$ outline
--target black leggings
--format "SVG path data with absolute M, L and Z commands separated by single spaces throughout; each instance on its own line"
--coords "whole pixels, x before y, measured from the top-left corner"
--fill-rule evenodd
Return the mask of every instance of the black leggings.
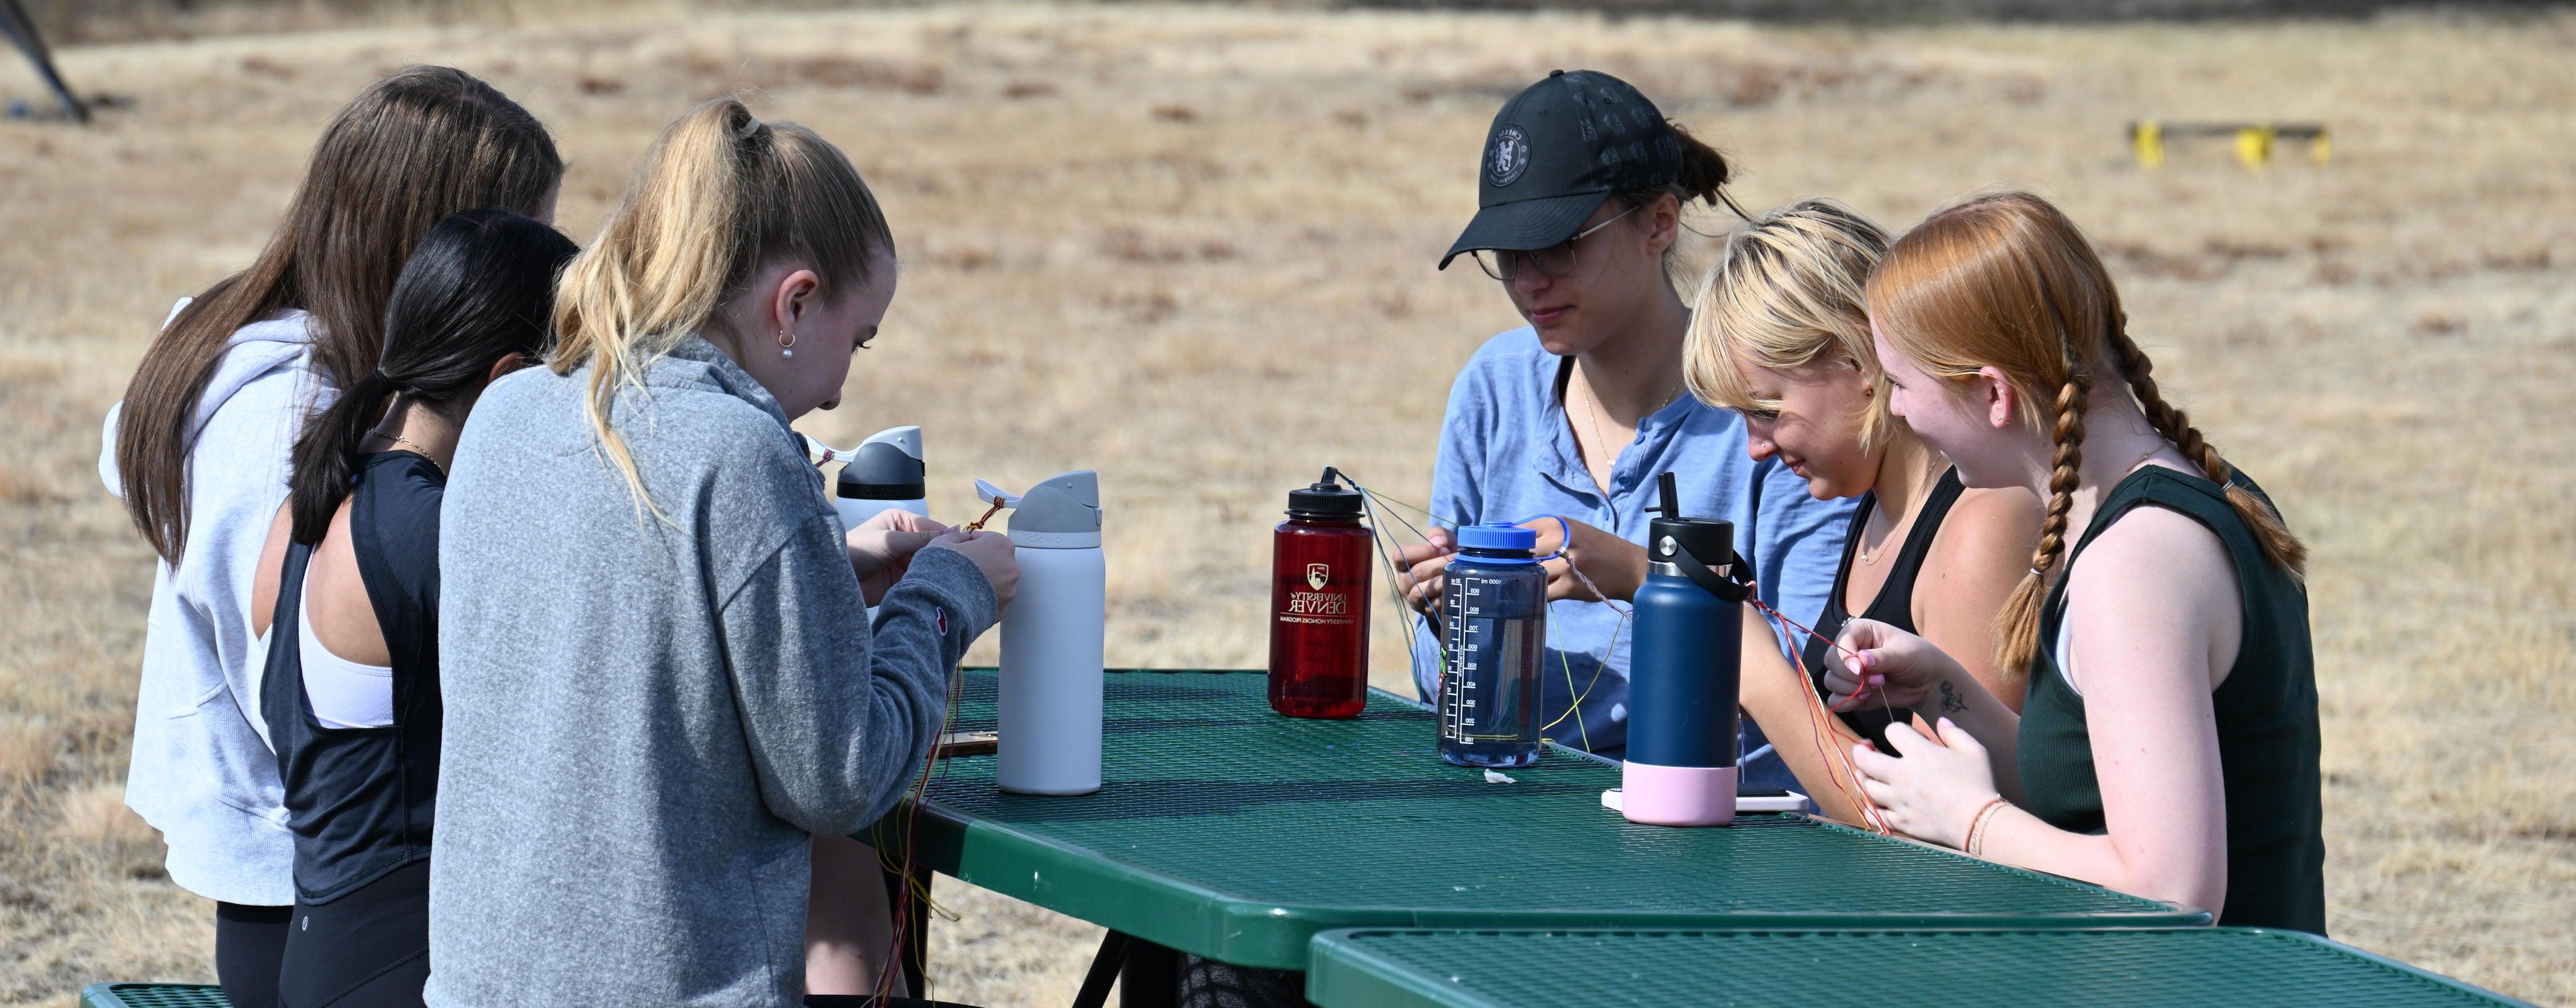
M 416 1008 L 423 1004 L 423 988 L 429 972 L 427 922 L 429 862 L 423 858 L 322 903 L 298 902 L 280 961 L 277 1004 L 284 1008 Z
M 237 1008 L 273 1008 L 278 1002 L 278 983 L 282 953 L 286 943 L 292 907 L 231 904 L 218 901 L 216 905 L 215 962 L 218 980 L 227 1001 Z

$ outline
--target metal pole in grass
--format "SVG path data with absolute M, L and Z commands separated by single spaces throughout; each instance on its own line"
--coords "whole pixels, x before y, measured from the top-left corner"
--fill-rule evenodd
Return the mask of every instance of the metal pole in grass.
M 85 124 L 88 120 L 88 109 L 62 80 L 33 21 L 26 13 L 19 0 L 0 0 L 0 33 L 5 33 L 30 62 L 73 120 Z

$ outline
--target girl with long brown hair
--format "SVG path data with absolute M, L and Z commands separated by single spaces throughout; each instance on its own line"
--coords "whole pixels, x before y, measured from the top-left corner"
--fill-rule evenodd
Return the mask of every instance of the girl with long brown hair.
M 1976 198 L 1939 212 L 1895 243 L 1867 287 L 1869 313 L 1897 415 L 1952 460 L 1968 487 L 2026 486 L 2046 502 L 2039 543 L 1998 624 L 1995 665 L 2024 674 L 2025 699 L 2018 715 L 1937 646 L 1880 622 L 1853 620 L 1839 642 L 1857 655 L 1826 678 L 1836 695 L 1913 707 L 1932 700 L 1945 712 L 1930 738 L 1900 724 L 1887 732 L 1900 757 L 1854 747 L 1860 785 L 1895 829 L 1982 857 L 2210 910 L 2221 923 L 2324 931 L 2316 695 L 2302 570 L 2305 550 L 2259 487 L 2232 466 L 2161 392 L 2098 255 L 2070 219 L 2036 195 L 2006 193 Z
M 277 230 L 251 266 L 183 302 L 147 351 L 106 427 L 100 473 L 159 556 L 145 646 L 126 802 L 164 835 L 169 875 L 182 887 L 217 901 L 217 968 L 232 1004 L 272 1004 L 292 887 L 293 846 L 278 776 L 259 713 L 250 597 L 262 541 L 287 488 L 288 449 L 304 417 L 377 366 L 387 300 L 409 251 L 440 219 L 455 211 L 491 206 L 549 218 L 563 164 L 543 126 L 499 91 L 458 69 L 414 66 L 362 90 L 325 128 Z

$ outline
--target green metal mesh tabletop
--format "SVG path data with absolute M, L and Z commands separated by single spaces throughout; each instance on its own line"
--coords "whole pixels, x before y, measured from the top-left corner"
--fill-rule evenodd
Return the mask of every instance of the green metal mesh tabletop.
M 1733 828 L 1681 829 L 1634 825 L 1599 804 L 1599 793 L 1619 783 L 1614 766 L 1554 748 L 1504 785 L 1436 758 L 1432 715 L 1381 693 L 1353 720 L 1288 719 L 1269 710 L 1261 673 L 1122 671 L 1107 676 L 1102 792 L 1077 798 L 1009 795 L 995 789 L 991 755 L 946 760 L 909 832 L 918 865 L 1172 948 L 1246 966 L 1302 970 L 1315 931 L 1358 926 L 1826 927 L 1830 925 L 2036 927 L 2206 923 L 2208 915 L 1797 816 L 1742 816 Z M 990 670 L 969 670 L 953 729 L 992 727 L 994 678 Z M 906 847 L 902 808 L 872 831 L 881 847 Z
M 136 983 L 101 983 L 83 987 L 77 1004 L 79 1008 L 230 1008 L 218 985 Z
M 2521 1003 L 2329 941 L 2299 933 L 2233 928 L 2118 930 L 1872 930 L 1490 931 L 1344 930 L 1316 937 L 1306 996 L 1324 1008 L 1557 1008 L 1563 1006 L 1797 1005 L 1801 1008 L 1869 1008 L 1896 1003 L 1912 1008 L 2003 1008 L 2018 1004 L 2114 1006 L 2331 1005 L 2367 1008 L 2517 1004 Z

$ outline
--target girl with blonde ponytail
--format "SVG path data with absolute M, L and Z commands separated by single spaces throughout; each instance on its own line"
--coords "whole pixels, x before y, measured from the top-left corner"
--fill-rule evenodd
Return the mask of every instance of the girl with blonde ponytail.
M 730 97 L 703 104 L 664 131 L 593 243 L 568 266 L 555 298 L 556 341 L 546 365 L 491 385 L 459 442 L 442 518 L 445 733 L 431 879 L 429 1005 L 561 1002 L 789 1004 L 805 996 L 804 940 L 815 837 L 846 838 L 887 811 L 936 738 L 951 669 L 1009 601 L 1017 576 L 1006 537 L 963 533 L 895 514 L 844 535 L 790 421 L 838 402 L 853 354 L 874 339 L 897 285 L 892 232 L 873 197 L 843 153 L 806 128 L 762 121 Z
M 2305 552 L 2261 490 L 2217 453 L 2181 410 L 2163 399 L 2100 259 L 2073 222 L 2036 195 L 2003 192 L 1944 209 L 1895 243 L 1867 288 L 1869 315 L 1897 415 L 1953 461 L 1967 486 L 2025 486 L 2046 501 L 2039 544 L 1997 623 L 1995 665 L 2022 673 L 2025 701 L 2017 716 L 1938 647 L 1880 622 L 1853 620 L 1840 639 L 1857 656 L 1826 677 L 1835 693 L 1910 706 L 1936 693 L 1959 699 L 1930 738 L 1899 725 L 1887 734 L 1898 755 L 1854 749 L 1863 788 L 1896 829 L 1988 858 L 2210 910 L 2221 923 L 2324 931 L 2316 698 L 2302 569 Z

